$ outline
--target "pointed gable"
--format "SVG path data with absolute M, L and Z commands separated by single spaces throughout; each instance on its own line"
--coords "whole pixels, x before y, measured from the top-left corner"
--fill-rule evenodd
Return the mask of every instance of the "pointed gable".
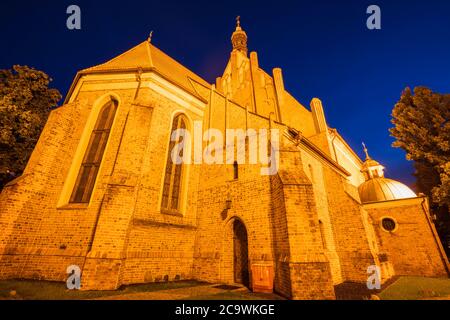
M 192 80 L 208 88 L 212 86 L 206 81 L 154 46 L 147 41 L 145 41 L 116 57 L 104 63 L 82 70 L 80 74 L 116 72 L 123 72 L 136 70 L 140 68 L 144 71 L 149 71 L 154 70 L 173 83 L 180 86 L 186 90 L 197 95 L 195 88 L 191 82 Z
M 111 71 L 116 71 L 134 69 L 139 68 L 150 68 L 153 66 L 151 62 L 151 57 L 148 42 L 143 42 L 138 45 L 125 52 L 114 58 L 104 63 L 85 69 L 80 72 L 85 73 L 96 72 Z

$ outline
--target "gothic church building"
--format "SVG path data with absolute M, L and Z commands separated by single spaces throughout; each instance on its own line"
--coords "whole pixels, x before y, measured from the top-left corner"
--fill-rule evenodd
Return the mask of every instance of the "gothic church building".
M 78 72 L 63 105 L 52 111 L 23 175 L 8 184 L 0 195 L 0 279 L 33 279 L 66 281 L 68 266 L 77 265 L 82 270 L 81 290 L 111 290 L 127 284 L 195 279 L 216 283 L 240 283 L 250 288 L 258 281 L 254 266 L 267 266 L 273 270 L 273 290 L 291 299 L 335 299 L 334 287 L 344 282 L 367 283 L 369 266 L 379 266 L 382 283 L 395 275 L 448 276 L 449 266 L 432 221 L 426 197 L 417 195 L 401 183 L 384 177 L 383 166 L 367 154 L 363 162 L 336 130 L 328 126 L 321 100 L 314 98 L 307 107 L 295 99 L 285 88 L 281 69 L 275 68 L 269 74 L 259 66 L 257 52 L 247 52 L 247 35 L 238 23 L 232 37 L 232 52 L 223 74 L 212 85 L 167 55 L 147 40 L 107 62 Z M 172 163 L 170 153 L 176 142 L 170 135 L 179 128 L 191 131 L 217 129 L 226 137 L 225 129 L 279 129 L 279 157 L 276 175 L 261 175 L 261 169 L 267 165 L 245 161 L 229 163 Z M 241 151 L 250 149 L 247 136 Z M 224 139 L 223 149 L 231 142 Z

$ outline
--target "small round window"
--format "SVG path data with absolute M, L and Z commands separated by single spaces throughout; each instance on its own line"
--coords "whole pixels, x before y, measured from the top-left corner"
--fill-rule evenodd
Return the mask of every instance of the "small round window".
M 381 223 L 384 230 L 391 232 L 393 232 L 395 230 L 397 226 L 395 221 L 391 218 L 383 218 Z

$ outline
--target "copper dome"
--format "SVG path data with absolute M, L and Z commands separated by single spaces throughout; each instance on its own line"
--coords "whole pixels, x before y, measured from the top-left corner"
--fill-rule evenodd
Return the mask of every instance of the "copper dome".
M 382 177 L 377 177 L 366 181 L 360 185 L 358 189 L 360 197 L 362 203 L 374 202 L 400 199 L 413 198 L 417 195 L 407 186 L 400 182 L 390 179 Z

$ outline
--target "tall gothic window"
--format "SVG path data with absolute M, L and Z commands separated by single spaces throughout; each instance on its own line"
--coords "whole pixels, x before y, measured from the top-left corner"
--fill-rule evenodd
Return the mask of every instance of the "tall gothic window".
M 178 154 L 181 159 L 183 156 L 183 148 L 181 148 L 182 137 L 178 134 L 174 138 L 176 139 L 171 139 L 167 153 L 167 157 L 162 199 L 162 210 L 176 212 L 180 212 L 183 170 L 183 163 L 177 164 L 172 161 L 172 153 Z M 172 138 L 172 133 L 178 129 L 186 129 L 186 119 L 184 115 L 179 114 L 173 119 L 171 131 L 171 136 Z M 173 149 L 177 146 L 177 150 Z
M 91 134 L 88 146 L 85 153 L 78 175 L 70 200 L 71 203 L 89 203 L 95 182 L 109 136 L 112 125 L 117 108 L 118 103 L 114 100 L 111 100 L 102 107 L 98 116 L 94 129 Z

